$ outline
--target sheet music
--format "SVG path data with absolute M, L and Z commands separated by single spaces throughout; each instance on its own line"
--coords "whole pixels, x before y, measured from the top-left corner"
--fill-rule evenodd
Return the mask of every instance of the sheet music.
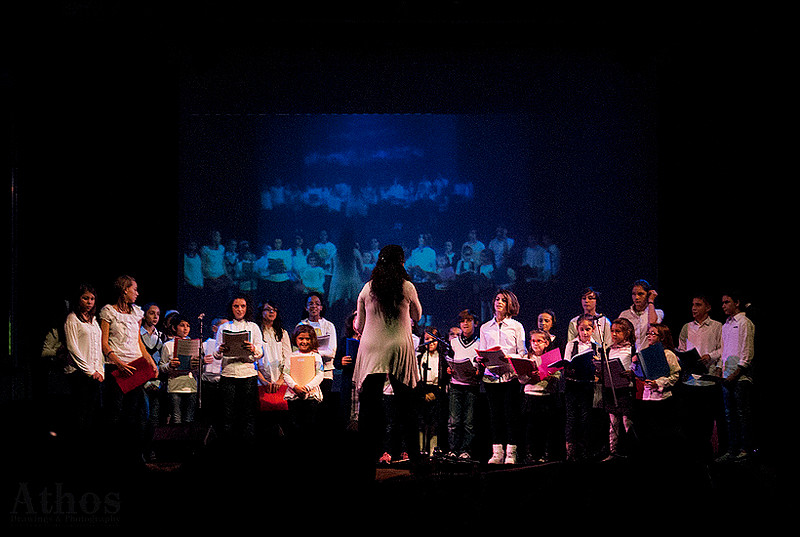
M 180 362 L 178 369 L 180 371 L 191 371 L 191 358 L 199 358 L 200 344 L 200 339 L 176 339 L 174 340 L 174 355 Z
M 227 346 L 227 351 L 224 353 L 225 357 L 232 358 L 248 358 L 251 354 L 245 345 L 246 343 L 250 341 L 250 335 L 248 331 L 235 332 L 224 330 L 223 333 L 223 344 Z

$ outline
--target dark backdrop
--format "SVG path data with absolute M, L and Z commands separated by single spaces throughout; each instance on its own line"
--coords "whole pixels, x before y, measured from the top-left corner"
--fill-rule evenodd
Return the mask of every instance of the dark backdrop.
M 466 5 L 415 10 L 407 3 L 353 12 L 255 13 L 227 2 L 226 9 L 209 2 L 179 8 L 65 3 L 48 10 L 15 7 L 16 32 L 9 33 L 9 67 L 6 78 L 11 194 L 10 358 L 6 373 L 25 371 L 25 357 L 38 352 L 52 313 L 80 279 L 95 282 L 103 303 L 115 276 L 128 272 L 140 281 L 140 304 L 157 299 L 166 308 L 177 306 L 182 125 L 188 114 L 417 112 L 515 112 L 544 102 L 551 109 L 539 111 L 556 129 L 559 119 L 613 106 L 635 118 L 641 131 L 627 134 L 649 138 L 654 153 L 639 156 L 656 180 L 647 186 L 613 185 L 633 215 L 620 230 L 611 220 L 603 226 L 618 242 L 610 253 L 590 262 L 613 268 L 626 246 L 643 251 L 643 267 L 655 266 L 655 273 L 640 275 L 656 282 L 668 322 L 676 332 L 689 317 L 689 299 L 696 288 L 717 298 L 729 285 L 743 290 L 754 304 L 753 315 L 759 323 L 762 265 L 748 253 L 759 237 L 752 217 L 762 198 L 752 179 L 763 175 L 759 154 L 762 144 L 753 103 L 766 67 L 726 21 L 698 11 L 690 19 L 676 12 L 655 18 L 598 13 L 522 17 L 512 11 L 483 13 Z M 580 181 L 587 169 L 611 165 L 632 146 L 622 140 L 597 163 L 578 155 L 551 152 L 577 196 L 593 199 L 598 183 Z M 13 382 L 9 391 L 15 399 L 27 397 L 25 383 Z M 638 212 L 638 202 L 656 202 L 654 212 Z M 588 133 L 564 132 L 562 142 Z M 758 339 L 769 340 L 765 322 Z M 569 99 L 551 99 L 569 89 Z M 556 205 L 574 197 L 566 192 Z

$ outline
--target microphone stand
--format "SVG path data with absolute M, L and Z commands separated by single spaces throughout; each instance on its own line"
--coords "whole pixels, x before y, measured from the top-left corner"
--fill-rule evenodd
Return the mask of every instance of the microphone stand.
M 202 411 L 202 384 L 204 368 L 204 347 L 203 320 L 205 314 L 201 313 L 198 317 L 199 321 L 199 327 L 200 341 L 198 358 L 199 358 L 198 368 L 197 391 L 197 409 Z
M 604 340 L 604 331 L 601 329 L 599 329 L 601 349 L 601 360 L 605 365 L 605 373 L 610 380 L 611 378 L 611 372 Z M 611 382 L 611 390 L 614 401 L 615 407 L 617 406 L 618 402 L 616 393 L 616 389 L 613 382 Z M 597 321 L 606 318 L 604 314 L 596 315 Z

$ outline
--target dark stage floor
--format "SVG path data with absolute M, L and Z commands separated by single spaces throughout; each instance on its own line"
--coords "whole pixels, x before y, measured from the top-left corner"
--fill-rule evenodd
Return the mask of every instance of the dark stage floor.
M 642 522 L 675 529 L 683 525 L 714 528 L 732 523 L 741 512 L 764 518 L 781 499 L 776 488 L 779 477 L 775 464 L 766 455 L 738 463 L 703 466 L 681 463 L 676 460 L 573 463 L 556 462 L 529 466 L 458 463 L 434 459 L 417 473 L 404 463 L 378 467 L 361 463 L 355 433 L 341 432 L 315 448 L 298 452 L 285 443 L 263 440 L 249 453 L 222 452 L 209 427 L 194 427 L 191 434 L 173 429 L 160 431 L 156 462 L 131 468 L 120 465 L 119 454 L 97 442 L 92 455 L 71 452 L 60 437 L 53 438 L 34 426 L 20 426 L 22 416 L 15 415 L 9 421 L 19 426 L 5 438 L 4 479 L 5 524 L 13 530 L 65 527 L 96 529 L 268 530 L 308 532 L 311 528 L 382 532 L 396 527 L 400 531 L 421 531 L 535 526 L 552 528 L 618 526 Z

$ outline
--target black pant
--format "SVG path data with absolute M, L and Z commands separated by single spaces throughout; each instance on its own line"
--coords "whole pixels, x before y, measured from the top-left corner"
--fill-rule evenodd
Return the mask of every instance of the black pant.
M 525 427 L 525 451 L 528 457 L 535 460 L 554 456 L 558 452 L 556 444 L 557 440 L 556 427 L 558 423 L 555 408 L 554 395 L 525 395 L 523 396 L 522 413 L 522 421 Z
M 125 463 L 137 465 L 143 462 L 144 452 L 146 441 L 147 417 L 147 407 L 146 394 L 142 385 L 124 394 L 114 376 L 109 373 L 114 369 L 111 365 L 107 371 L 103 387 L 104 399 L 104 413 L 106 417 L 106 425 L 110 434 L 110 440 L 125 458 Z
M 102 383 L 80 371 L 76 371 L 68 375 L 72 395 L 71 416 L 69 427 L 69 434 L 75 439 L 93 436 L 97 433 L 100 422 L 102 403 Z
M 221 426 L 220 437 L 224 442 L 240 444 L 240 447 L 246 449 L 254 447 L 256 413 L 259 405 L 257 381 L 257 377 L 237 378 L 222 376 L 219 382 L 221 401 Z
M 567 380 L 565 388 L 566 420 L 565 427 L 565 437 L 568 448 L 567 457 L 572 460 L 581 459 L 587 457 L 589 422 L 594 394 L 594 383 Z
M 517 445 L 520 438 L 521 388 L 518 379 L 512 379 L 506 382 L 492 383 L 485 383 L 485 387 L 490 414 L 491 428 L 491 444 Z
M 385 417 L 383 410 L 383 391 L 387 375 L 381 374 L 373 374 L 367 376 L 364 381 L 359 396 L 359 431 L 365 450 L 364 456 L 369 458 L 373 466 L 381 452 L 383 441 Z M 419 460 L 420 454 L 418 434 L 416 409 L 413 389 L 390 376 L 393 393 L 396 421 L 393 425 L 401 427 L 401 434 L 409 451 L 409 458 L 415 462 Z

